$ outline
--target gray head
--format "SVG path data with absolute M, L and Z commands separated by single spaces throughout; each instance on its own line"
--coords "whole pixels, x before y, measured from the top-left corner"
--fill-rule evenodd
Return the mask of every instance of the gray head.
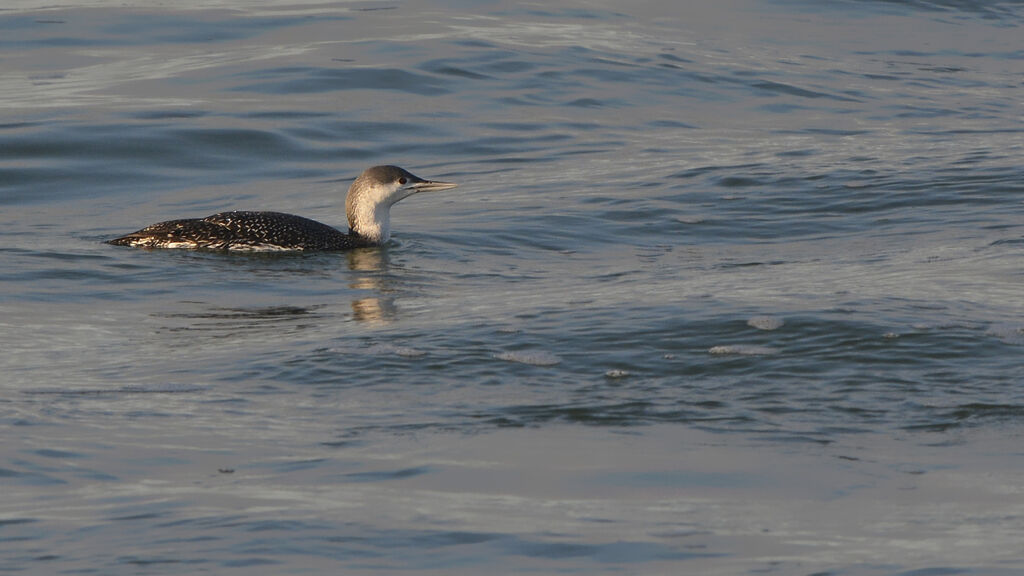
M 418 192 L 443 190 L 457 187 L 454 183 L 424 180 L 397 166 L 383 165 L 372 167 L 364 171 L 350 186 L 346 200 L 346 209 L 349 226 L 357 234 L 376 243 L 386 242 L 390 236 L 390 209 L 392 205 L 409 196 Z

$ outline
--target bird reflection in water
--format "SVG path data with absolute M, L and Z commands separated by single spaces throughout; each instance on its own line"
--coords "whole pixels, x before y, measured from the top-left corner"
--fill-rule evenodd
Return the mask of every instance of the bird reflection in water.
M 390 280 L 384 275 L 388 262 L 387 249 L 368 248 L 349 250 L 345 255 L 350 270 L 366 274 L 354 275 L 349 285 L 352 289 L 372 291 L 378 295 L 370 297 L 353 299 L 351 303 L 354 320 L 361 322 L 384 323 L 395 319 L 397 309 L 394 302 L 394 298 L 382 295 L 390 291 Z

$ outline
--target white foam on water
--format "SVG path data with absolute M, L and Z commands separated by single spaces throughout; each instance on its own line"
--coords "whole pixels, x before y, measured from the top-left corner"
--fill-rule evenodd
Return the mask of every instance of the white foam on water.
M 770 355 L 779 353 L 779 349 L 773 347 L 754 345 L 721 345 L 711 347 L 708 352 L 714 355 Z
M 987 335 L 993 336 L 1009 344 L 1024 344 L 1024 326 L 1009 324 L 997 324 L 991 326 L 986 332 Z
M 762 330 L 770 331 L 775 330 L 785 325 L 784 319 L 772 316 L 756 316 L 751 318 L 747 322 L 748 326 Z
M 562 360 L 557 356 L 547 352 L 529 352 L 509 351 L 496 354 L 495 358 L 502 360 L 538 366 L 551 366 L 559 364 Z
M 406 358 L 417 358 L 426 355 L 425 351 L 410 347 L 394 345 L 392 344 L 382 343 L 371 346 L 368 350 L 370 353 L 383 355 L 387 355 L 391 354 Z

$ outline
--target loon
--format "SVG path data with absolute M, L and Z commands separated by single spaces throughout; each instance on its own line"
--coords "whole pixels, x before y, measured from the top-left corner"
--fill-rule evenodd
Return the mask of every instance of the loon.
M 351 184 L 346 197 L 346 213 L 350 229 L 347 233 L 310 219 L 286 213 L 262 211 L 231 211 L 218 213 L 201 219 L 181 219 L 161 222 L 106 242 L 115 245 L 149 248 L 170 248 L 248 251 L 332 251 L 381 245 L 390 239 L 390 208 L 399 201 L 417 192 L 447 190 L 456 187 L 455 183 L 425 180 L 397 166 L 384 165 L 368 168 Z

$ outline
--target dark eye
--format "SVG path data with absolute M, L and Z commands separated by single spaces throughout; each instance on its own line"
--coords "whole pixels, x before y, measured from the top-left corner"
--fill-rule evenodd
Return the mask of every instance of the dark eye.
M 408 181 L 406 177 L 400 177 L 398 181 L 399 183 L 399 184 L 403 185 L 407 184 Z

